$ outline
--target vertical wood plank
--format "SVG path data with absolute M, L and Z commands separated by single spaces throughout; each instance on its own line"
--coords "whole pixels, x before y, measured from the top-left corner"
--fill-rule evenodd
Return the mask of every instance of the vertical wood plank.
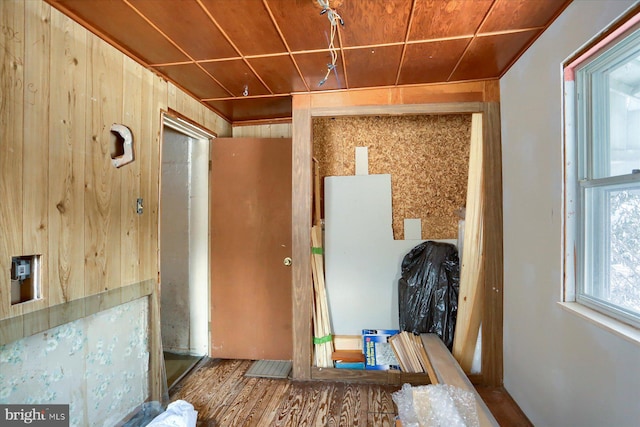
M 90 77 L 87 82 L 88 92 L 90 100 L 87 110 L 87 129 L 85 175 L 85 295 L 95 294 L 119 286 L 121 279 L 121 248 L 120 222 L 121 176 L 111 163 L 111 139 L 110 128 L 113 123 L 120 123 L 122 116 L 122 55 L 97 37 L 91 36 L 88 45 L 88 73 Z
M 47 307 L 48 301 L 48 210 L 48 156 L 49 134 L 48 130 L 49 88 L 50 7 L 43 2 L 30 2 L 25 2 L 25 36 L 24 102 L 23 177 L 23 249 L 24 255 L 42 254 L 40 278 L 40 299 L 23 305 L 23 314 Z
M 278 124 L 273 124 L 271 134 L 273 138 L 291 137 L 292 125 L 289 123 L 280 123 Z
M 184 116 L 196 123 L 204 125 L 205 107 L 196 100 L 188 95 L 180 89 L 176 87 L 175 102 L 175 107 L 174 109 Z
M 482 373 L 484 385 L 495 386 L 502 386 L 503 378 L 503 236 L 501 152 L 500 115 L 499 102 L 487 102 L 485 106 L 485 112 L 483 116 L 483 165 L 484 221 L 484 260 L 484 297 L 482 319 Z
M 15 317 L 6 319 L 0 323 L 0 345 L 13 342 L 23 338 L 23 316 L 19 316 Z
M 23 255 L 22 236 L 23 220 L 22 216 L 23 196 L 23 173 L 22 169 L 23 159 L 23 131 L 24 46 L 24 1 L 0 1 L 0 153 L 0 229 L 2 233 L 0 240 L 0 299 L 0 319 L 22 314 L 22 305 L 11 305 L 11 282 L 9 274 L 12 256 Z
M 174 110 L 178 111 L 177 99 L 177 95 L 180 90 L 180 89 L 176 87 L 173 83 L 169 82 L 167 84 L 167 107 Z
M 241 137 L 245 137 L 244 131 L 243 128 L 245 127 L 237 126 L 232 126 L 232 137 L 234 138 Z
M 236 126 L 232 128 L 233 137 L 238 138 L 247 137 L 270 138 L 292 138 L 292 123 L 272 123 L 270 124 L 258 125 Z
M 86 56 L 86 30 L 64 15 L 54 9 L 51 14 L 51 60 L 50 70 L 49 149 L 48 167 L 49 171 L 49 200 L 48 218 L 49 306 L 81 298 L 84 294 L 84 158 L 87 65 Z
M 204 124 L 207 129 L 214 132 L 218 137 L 232 137 L 232 129 L 231 124 L 211 110 L 205 108 L 205 115 Z
M 131 130 L 133 137 L 133 149 L 134 161 L 121 167 L 118 172 L 121 176 L 122 195 L 121 204 L 121 264 L 122 278 L 120 282 L 120 286 L 136 283 L 141 280 L 139 272 L 141 262 L 139 248 L 140 231 L 139 227 L 140 217 L 136 212 L 136 203 L 140 195 L 140 189 L 141 165 L 139 157 L 141 151 L 142 101 L 142 78 L 143 68 L 131 59 L 125 57 L 123 61 L 123 114 L 122 123 Z
M 311 252 L 311 190 L 312 182 L 311 171 L 312 155 L 311 114 L 311 99 L 309 95 L 295 95 L 293 99 L 292 186 L 292 256 L 294 261 L 292 265 L 293 333 L 293 365 L 292 374 L 294 379 L 311 379 L 311 348 L 312 344 L 311 317 L 312 291 L 310 256 Z
M 150 237 L 154 223 L 150 203 L 152 193 L 157 191 L 152 182 L 151 160 L 154 155 L 153 147 L 155 147 L 153 130 L 155 121 L 160 121 L 159 113 L 154 110 L 154 76 L 151 72 L 144 70 L 142 74 L 141 101 L 141 121 L 137 146 L 138 150 L 135 154 L 140 168 L 140 196 L 143 200 L 143 213 L 139 219 L 140 234 L 139 238 L 140 280 L 155 278 L 152 268 L 153 261 L 152 244 Z
M 151 208 L 150 212 L 153 223 L 151 229 L 150 239 L 152 243 L 152 270 L 153 276 L 158 280 L 159 266 L 159 211 L 161 154 L 162 140 L 162 111 L 167 111 L 168 107 L 168 89 L 170 85 L 160 78 L 156 76 L 154 78 L 154 96 L 152 116 L 152 133 L 153 137 L 151 151 L 152 155 L 151 162 L 150 177 L 153 190 L 150 195 L 149 205 Z
M 150 192 L 147 213 L 150 218 L 150 226 L 148 239 L 151 243 L 149 257 L 150 272 L 154 281 L 154 290 L 150 298 L 150 395 L 152 400 L 163 401 L 166 384 L 164 361 L 162 347 L 160 326 L 161 322 L 160 312 L 161 290 L 159 280 L 159 225 L 160 157 L 162 142 L 162 125 L 161 112 L 167 110 L 169 85 L 162 79 L 154 75 L 150 118 L 151 124 L 150 154 L 148 175 Z
M 452 353 L 464 371 L 470 372 L 472 364 L 481 321 L 484 284 L 484 239 L 486 235 L 483 228 L 484 222 L 483 166 L 482 113 L 473 113 L 472 119 L 467 192 L 464 237 L 458 307 Z

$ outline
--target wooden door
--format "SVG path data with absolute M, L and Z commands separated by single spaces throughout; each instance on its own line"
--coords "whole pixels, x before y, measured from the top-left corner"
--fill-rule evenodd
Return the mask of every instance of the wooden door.
M 292 359 L 292 333 L 291 268 L 284 265 L 284 259 L 291 256 L 291 139 L 217 138 L 212 142 L 211 204 L 211 357 L 222 358 L 288 360 Z

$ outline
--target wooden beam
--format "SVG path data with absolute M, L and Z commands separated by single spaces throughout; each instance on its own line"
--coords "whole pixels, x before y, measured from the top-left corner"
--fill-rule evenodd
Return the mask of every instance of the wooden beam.
M 461 103 L 497 101 L 496 87 L 500 84 L 490 80 L 482 81 L 421 85 L 367 89 L 354 89 L 339 91 L 327 91 L 314 93 L 306 96 L 311 96 L 311 107 L 316 114 L 316 109 L 323 108 L 331 108 L 347 106 L 354 107 L 392 105 L 397 107 L 414 104 L 435 104 L 459 102 Z M 303 95 L 294 95 L 294 98 Z
M 476 402 L 476 408 L 480 427 L 498 427 L 499 425 L 491 412 L 473 386 L 452 355 L 438 336 L 434 334 L 421 334 L 421 339 L 427 354 L 434 373 L 434 377 L 430 378 L 433 384 L 447 384 L 470 392 L 474 395 Z
M 484 258 L 483 231 L 484 196 L 483 189 L 483 150 L 482 113 L 477 113 L 472 115 L 471 136 L 471 145 L 470 149 L 464 238 L 458 304 L 458 308 L 452 353 L 465 372 L 470 372 L 473 360 L 482 315 Z
M 485 103 L 485 111 L 483 118 L 483 191 L 485 195 L 483 220 L 484 224 L 484 299 L 482 307 L 482 372 L 484 385 L 495 386 L 502 386 L 503 380 L 503 237 L 501 151 L 500 116 L 500 108 L 498 102 Z
M 312 298 L 311 265 L 311 220 L 312 178 L 311 173 L 312 153 L 310 96 L 301 95 L 293 98 L 292 184 L 292 249 L 293 259 L 292 270 L 293 356 L 292 377 L 299 380 L 311 378 L 311 351 L 312 345 L 311 310 Z

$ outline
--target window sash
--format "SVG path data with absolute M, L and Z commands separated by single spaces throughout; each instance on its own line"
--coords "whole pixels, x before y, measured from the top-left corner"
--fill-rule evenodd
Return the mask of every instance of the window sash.
M 609 198 L 612 192 L 616 192 L 628 190 L 640 190 L 640 175 L 636 174 L 597 180 L 581 181 L 579 190 L 581 210 L 580 227 L 580 243 L 578 251 L 578 276 L 576 296 L 576 301 L 607 314 L 624 322 L 640 327 L 640 313 L 620 305 L 614 304 L 607 299 L 610 290 L 612 265 L 611 264 L 611 215 Z
M 605 298 L 609 292 L 611 268 L 611 218 L 609 194 L 622 189 L 640 189 L 640 174 L 630 174 L 610 176 L 611 155 L 609 104 L 609 73 L 640 53 L 640 29 L 636 28 L 612 47 L 603 51 L 576 69 L 575 124 L 575 136 L 577 143 L 577 179 L 566 184 L 576 187 L 578 212 L 576 224 L 578 228 L 577 239 L 575 301 L 636 327 L 640 327 L 640 314 L 623 306 L 612 303 Z

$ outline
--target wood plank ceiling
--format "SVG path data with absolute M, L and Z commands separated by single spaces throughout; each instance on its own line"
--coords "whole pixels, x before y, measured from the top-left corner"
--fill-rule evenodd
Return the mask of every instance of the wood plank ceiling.
M 331 0 L 330 4 L 342 16 L 344 27 L 339 26 L 335 42 L 338 56 L 337 65 L 324 85 L 319 85 L 331 60 L 329 45 L 331 23 L 316 0 L 46 0 L 51 4 L 147 67 L 159 73 L 232 122 L 291 118 L 291 93 L 464 81 L 500 78 L 517 59 L 566 7 L 572 0 Z

